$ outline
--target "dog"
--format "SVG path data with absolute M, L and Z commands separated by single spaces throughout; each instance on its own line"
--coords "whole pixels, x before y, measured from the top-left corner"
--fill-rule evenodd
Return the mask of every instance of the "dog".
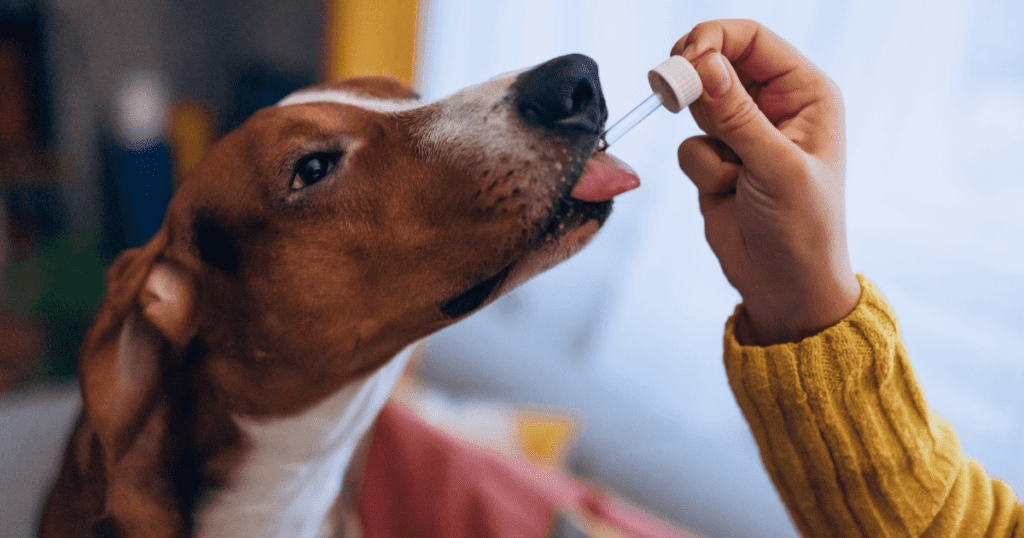
M 613 196 L 639 186 L 637 175 L 598 147 L 607 112 L 594 60 L 569 54 L 527 70 L 506 74 L 433 102 L 422 102 L 411 89 L 391 79 L 372 77 L 349 79 L 299 91 L 260 111 L 216 143 L 200 163 L 182 178 L 161 228 L 147 245 L 120 254 L 107 273 L 107 294 L 82 344 L 78 368 L 83 407 L 41 518 L 41 537 L 359 536 L 358 487 L 374 421 L 418 340 L 467 316 L 537 274 L 572 256 L 589 242 L 609 217 Z

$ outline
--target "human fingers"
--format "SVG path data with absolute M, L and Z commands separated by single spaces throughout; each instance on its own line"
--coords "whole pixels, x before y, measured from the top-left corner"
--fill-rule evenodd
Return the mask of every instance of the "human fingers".
M 800 149 L 767 118 L 740 82 L 738 75 L 722 54 L 711 52 L 698 59 L 695 68 L 700 76 L 704 89 L 699 105 L 700 113 L 695 115 L 700 126 L 709 134 L 725 143 L 742 161 L 758 177 L 783 179 L 790 167 L 799 166 L 802 159 Z
M 760 111 L 785 137 L 793 141 L 805 152 L 830 161 L 842 159 L 844 146 L 842 130 L 844 112 L 841 92 L 833 81 L 790 44 L 770 30 L 753 21 L 741 20 L 724 20 L 701 23 L 676 43 L 672 50 L 672 54 L 681 54 L 698 68 L 702 65 L 717 66 L 711 59 L 716 52 L 722 55 L 733 75 L 730 79 L 718 78 L 723 82 L 740 83 Z M 718 103 L 705 93 L 698 106 L 690 107 L 700 127 L 714 136 L 716 127 L 730 131 L 730 125 L 715 125 L 700 115 Z M 743 149 L 733 147 L 742 155 Z M 731 116 L 735 110 L 725 110 Z
M 740 170 L 740 164 L 739 159 L 731 149 L 719 140 L 708 136 L 696 136 L 686 139 L 679 147 L 677 153 L 680 167 L 696 186 L 700 195 L 718 196 L 727 195 L 735 191 L 736 185 L 736 179 Z
M 754 81 L 763 82 L 791 72 L 795 69 L 807 67 L 813 65 L 796 49 L 786 41 L 769 29 L 754 21 L 737 19 L 702 22 L 696 26 L 673 46 L 671 55 L 680 55 L 692 61 L 711 51 L 719 52 Z

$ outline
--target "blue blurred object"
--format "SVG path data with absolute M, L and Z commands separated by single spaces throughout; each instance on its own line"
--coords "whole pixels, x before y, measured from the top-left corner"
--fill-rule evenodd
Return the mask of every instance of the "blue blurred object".
M 173 190 L 173 165 L 170 148 L 165 140 L 164 121 L 170 102 L 168 89 L 160 73 L 146 68 L 125 72 L 116 96 L 116 124 L 118 140 L 112 165 L 125 248 L 137 247 L 145 243 L 159 229 Z
M 174 168 L 172 150 L 163 136 L 163 116 L 167 108 L 167 93 L 158 74 L 143 70 L 127 74 L 120 96 L 119 140 L 111 163 L 118 202 L 118 213 L 122 230 L 124 247 L 131 248 L 145 244 L 160 227 L 167 207 L 174 190 Z M 229 128 L 235 127 L 261 108 L 271 106 L 291 92 L 315 82 L 308 77 L 284 72 L 267 65 L 255 63 L 242 68 L 235 81 L 234 87 L 235 104 L 227 119 Z
M 242 68 L 236 77 L 234 90 L 235 100 L 233 109 L 229 116 L 227 125 L 229 130 L 239 125 L 259 109 L 273 105 L 292 92 L 315 83 L 314 79 L 300 74 L 287 72 L 261 63 L 253 63 Z
M 173 193 L 173 178 L 171 152 L 166 143 L 161 141 L 149 146 L 139 148 L 119 147 L 116 151 L 115 174 L 125 243 L 128 248 L 138 247 L 146 243 L 161 226 L 167 206 Z

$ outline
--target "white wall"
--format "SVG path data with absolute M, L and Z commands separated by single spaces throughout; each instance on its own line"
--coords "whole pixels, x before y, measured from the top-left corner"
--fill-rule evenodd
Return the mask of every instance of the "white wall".
M 701 20 L 731 17 L 756 18 L 792 42 L 840 84 L 847 102 L 849 236 L 854 267 L 880 284 L 899 314 L 909 348 L 930 403 L 956 425 L 966 451 L 981 460 L 989 471 L 1024 491 L 1024 343 L 1024 240 L 1024 188 L 1020 150 L 1024 141 L 1024 6 L 1012 0 L 926 2 L 909 0 L 826 1 L 732 0 L 691 2 L 656 0 L 570 2 L 553 0 L 495 3 L 466 0 L 434 0 L 424 15 L 420 76 L 425 96 L 437 98 L 505 71 L 531 65 L 564 53 L 581 52 L 597 59 L 613 122 L 649 94 L 645 72 L 663 59 L 677 39 Z M 611 149 L 639 172 L 644 187 L 617 199 L 615 213 L 597 241 L 580 255 L 434 339 L 427 374 L 458 395 L 544 402 L 576 407 L 587 415 L 589 428 L 575 456 L 577 465 L 666 514 L 711 536 L 791 536 L 795 533 L 759 464 L 756 448 L 729 392 L 721 363 L 722 326 L 739 297 L 726 283 L 704 239 L 694 188 L 678 169 L 674 148 L 698 130 L 689 115 L 660 111 Z

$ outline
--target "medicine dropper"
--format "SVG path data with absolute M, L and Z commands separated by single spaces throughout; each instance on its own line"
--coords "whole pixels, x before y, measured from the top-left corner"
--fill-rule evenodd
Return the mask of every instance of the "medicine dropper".
M 653 93 L 625 116 L 601 134 L 602 145 L 601 150 L 603 151 L 660 107 L 663 106 L 673 113 L 677 113 L 698 99 L 702 92 L 702 86 L 699 76 L 689 61 L 680 56 L 671 56 L 648 73 L 648 79 Z

